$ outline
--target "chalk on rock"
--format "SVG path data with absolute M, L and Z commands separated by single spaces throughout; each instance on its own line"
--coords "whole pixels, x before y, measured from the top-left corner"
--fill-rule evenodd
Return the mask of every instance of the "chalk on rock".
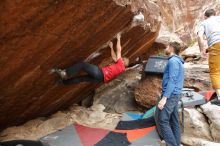
M 143 22 L 144 20 L 144 16 L 140 11 L 139 14 L 135 15 L 133 18 L 133 22 Z

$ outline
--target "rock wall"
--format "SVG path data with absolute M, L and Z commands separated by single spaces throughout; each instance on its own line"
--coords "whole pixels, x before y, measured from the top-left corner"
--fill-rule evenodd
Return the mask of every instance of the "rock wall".
M 114 37 L 118 32 L 122 32 L 122 39 L 123 55 L 133 60 L 148 49 L 152 44 L 157 36 L 160 27 L 159 14 L 159 9 L 153 2 L 137 0 L 133 1 L 119 0 L 69 0 L 65 1 L 59 0 L 29 1 L 18 0 L 14 1 L 6 1 L 4 0 L 0 2 L 0 50 L 1 54 L 0 63 L 0 114 L 0 129 L 8 126 L 22 123 L 35 117 L 48 115 L 60 109 L 78 102 L 84 98 L 92 90 L 98 85 L 84 84 L 65 86 L 55 85 L 56 76 L 49 74 L 49 70 L 54 67 L 65 68 L 79 61 L 85 60 L 89 62 L 97 64 L 101 66 L 110 63 L 110 50 L 105 44 L 110 40 L 114 41 Z M 144 8 L 145 22 L 139 25 L 131 25 L 132 19 L 136 11 Z
M 196 25 L 203 19 L 203 15 L 206 9 L 210 8 L 214 8 L 217 12 L 217 14 L 220 14 L 220 1 L 218 0 L 208 0 L 210 1 L 204 0 L 155 0 L 155 1 L 158 5 L 160 8 L 162 19 L 162 21 L 163 25 L 167 27 L 171 32 L 176 33 L 180 36 L 180 38 L 184 41 L 189 45 L 193 43 L 194 42 Z

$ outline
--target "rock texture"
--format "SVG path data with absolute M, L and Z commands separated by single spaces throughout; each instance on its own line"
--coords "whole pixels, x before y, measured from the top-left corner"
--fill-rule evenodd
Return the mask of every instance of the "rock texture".
M 157 43 L 164 44 L 164 50 L 166 46 L 170 41 L 175 41 L 181 44 L 183 44 L 183 42 L 177 34 L 177 33 L 171 31 L 167 26 L 161 25 L 161 29 L 160 30 L 159 35 L 156 40 Z
M 182 137 L 186 140 L 182 143 L 186 143 L 187 145 L 188 146 L 220 146 L 220 143 L 208 141 L 200 138 L 197 138 L 193 137 L 195 138 L 187 137 L 188 138 Z
M 208 0 L 210 1 L 204 0 L 155 0 L 155 1 L 159 6 L 161 11 L 162 21 L 163 25 L 168 27 L 170 32 L 172 32 L 178 34 L 183 41 L 189 45 L 196 40 L 195 39 L 195 35 L 196 27 L 198 24 L 203 18 L 204 11 L 208 8 L 214 8 L 217 12 L 217 14 L 220 14 L 220 4 L 219 6 L 220 1 L 218 0 Z
M 196 92 L 197 91 L 207 91 L 212 90 L 211 82 L 210 79 L 209 70 L 207 62 L 198 62 L 197 64 L 189 63 L 185 63 L 184 68 L 185 66 L 185 77 L 184 86 L 190 88 L 194 88 Z
M 184 126 L 184 132 L 181 139 L 182 143 L 191 146 L 220 146 L 220 139 L 219 132 L 220 122 L 219 117 L 220 107 L 209 103 L 203 105 L 199 108 L 195 109 L 196 108 L 190 109 L 185 109 L 184 112 Z
M 113 39 L 118 32 L 122 32 L 122 39 L 123 55 L 129 58 L 133 61 L 136 57 L 145 52 L 153 43 L 157 36 L 160 27 L 159 14 L 159 9 L 153 2 L 149 1 L 133 0 L 85 0 L 63 1 L 59 0 L 31 1 L 24 1 L 18 0 L 14 1 L 0 1 L 0 50 L 1 54 L 0 63 L 0 84 L 0 129 L 10 125 L 19 124 L 35 117 L 48 115 L 60 109 L 68 106 L 81 100 L 94 89 L 97 85 L 85 84 L 66 86 L 59 86 L 54 83 L 57 77 L 48 73 L 51 68 L 56 67 L 65 68 L 79 61 L 85 60 L 89 62 L 97 64 L 101 66 L 110 63 L 110 49 L 104 46 L 108 41 Z M 130 24 L 134 14 L 138 9 L 143 9 L 145 17 L 143 24 Z
M 181 53 L 182 56 L 186 63 L 187 62 L 192 62 L 196 60 L 199 60 L 201 56 L 200 53 L 201 55 L 200 50 L 197 42 L 196 44 L 194 44 L 186 49 Z
M 220 137 L 219 133 L 220 127 L 220 120 L 219 115 L 220 111 L 220 107 L 216 105 L 206 104 L 200 107 L 202 108 L 204 114 L 208 117 L 210 126 L 211 134 L 211 135 L 214 140 L 215 141 L 216 141 L 220 142 Z
M 195 109 L 188 109 L 186 108 L 184 112 L 184 132 L 182 136 L 182 141 L 190 141 L 188 140 L 192 137 L 194 137 L 207 140 L 208 141 L 212 140 L 211 133 L 209 129 L 209 124 L 208 124 L 204 115 Z M 189 145 L 193 145 L 192 143 Z
M 98 105 L 93 106 L 90 108 L 86 108 L 74 105 L 69 108 L 68 110 L 64 111 L 60 111 L 54 114 L 48 118 L 43 117 L 32 120 L 20 126 L 16 126 L 5 129 L 4 131 L 0 133 L 0 140 L 6 141 L 9 140 L 23 139 L 32 140 L 36 140 L 42 137 L 61 129 L 65 128 L 65 127 L 75 123 L 86 126 L 90 127 L 107 129 L 111 130 L 115 129 L 115 128 L 117 124 L 120 119 L 121 115 L 117 114 L 109 114 L 102 111 L 106 108 L 102 105 L 100 104 Z
M 146 75 L 144 79 L 139 84 L 135 89 L 135 100 L 141 105 L 147 108 L 150 108 L 157 104 L 158 96 L 160 96 L 162 88 L 161 86 L 162 82 L 162 76 L 158 75 Z

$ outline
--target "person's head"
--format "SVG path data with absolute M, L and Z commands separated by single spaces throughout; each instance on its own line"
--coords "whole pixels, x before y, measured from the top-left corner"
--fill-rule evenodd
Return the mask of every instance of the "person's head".
M 125 67 L 128 67 L 129 63 L 129 59 L 125 57 L 122 58 L 122 59 L 124 63 Z
M 215 16 L 216 14 L 215 10 L 213 9 L 209 9 L 205 11 L 204 15 L 205 19 L 209 18 L 211 16 Z
M 180 43 L 176 42 L 170 42 L 167 46 L 165 50 L 165 52 L 167 55 L 171 55 L 174 54 L 179 55 L 181 48 L 182 48 Z

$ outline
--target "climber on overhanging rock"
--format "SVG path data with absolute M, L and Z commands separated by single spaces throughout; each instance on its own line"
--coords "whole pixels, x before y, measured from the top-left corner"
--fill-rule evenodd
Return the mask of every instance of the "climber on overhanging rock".
M 201 53 L 201 57 L 204 58 L 206 58 L 206 50 L 204 46 L 204 40 L 203 36 L 205 35 L 207 39 L 208 45 L 209 62 L 209 66 L 210 72 L 211 81 L 213 89 L 215 89 L 217 96 L 218 97 L 217 102 L 220 103 L 220 16 L 215 16 L 216 14 L 215 10 L 211 9 L 207 9 L 204 15 L 205 20 L 200 24 L 198 33 L 198 42 Z
M 113 48 L 113 43 L 111 42 L 110 41 L 109 46 L 111 50 L 111 54 L 112 58 L 114 61 L 114 63 L 109 65 L 102 68 L 100 68 L 96 65 L 91 64 L 84 62 L 80 62 L 68 68 L 64 69 L 59 69 L 55 68 L 50 71 L 53 73 L 57 73 L 61 79 L 61 80 L 58 81 L 63 84 L 70 84 L 84 82 L 90 82 L 97 83 L 102 82 L 107 83 L 121 73 L 125 71 L 125 66 L 126 68 L 129 64 L 129 59 L 127 58 L 122 58 L 121 56 L 121 52 L 122 48 L 121 47 L 121 43 L 120 38 L 121 40 L 121 35 L 119 34 L 117 34 L 117 41 L 116 50 L 117 48 L 116 54 Z M 82 70 L 87 73 L 87 75 L 79 76 L 74 76 L 81 70 Z

